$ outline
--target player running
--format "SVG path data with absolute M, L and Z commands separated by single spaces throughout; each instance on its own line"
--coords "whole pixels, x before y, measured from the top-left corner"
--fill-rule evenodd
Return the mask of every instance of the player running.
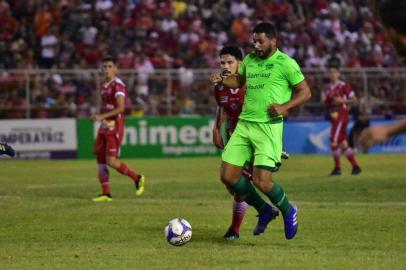
M 135 185 L 135 193 L 137 197 L 143 194 L 145 187 L 145 178 L 142 174 L 137 174 L 134 170 L 124 163 L 118 160 L 120 153 L 120 148 L 124 132 L 124 122 L 125 100 L 127 94 L 127 90 L 123 81 L 116 76 L 117 71 L 116 60 L 110 56 L 105 56 L 102 61 L 102 68 L 105 80 L 101 89 L 102 107 L 102 113 L 90 116 L 92 121 L 100 121 L 101 123 L 95 143 L 94 148 L 94 152 L 97 157 L 98 167 L 98 174 L 103 193 L 92 199 L 96 202 L 110 201 L 112 200 L 109 183 L 109 171 L 108 166 L 116 169 L 119 173 L 130 177 Z
M 331 124 L 330 139 L 330 143 L 335 166 L 330 175 L 335 176 L 341 175 L 340 158 L 340 148 L 342 149 L 352 166 L 352 174 L 356 175 L 360 173 L 361 169 L 355 159 L 352 148 L 349 146 L 347 138 L 347 131 L 346 131 L 349 120 L 349 111 L 351 104 L 358 102 L 354 92 L 349 84 L 339 79 L 340 75 L 339 68 L 331 64 L 328 71 L 329 72 L 330 82 L 322 93 L 321 97 L 322 101 L 326 106 L 329 113 Z
M 277 47 L 277 35 L 275 26 L 267 22 L 256 24 L 252 38 L 255 51 L 245 56 L 236 74 L 223 78 L 220 73 L 211 74 L 212 83 L 222 84 L 231 88 L 239 88 L 246 84 L 246 93 L 243 107 L 236 127 L 222 154 L 221 181 L 230 189 L 240 196 L 257 210 L 259 214 L 257 227 L 265 227 L 270 222 L 272 215 L 271 209 L 248 180 L 241 176 L 245 162 L 254 156 L 253 183 L 281 212 L 283 216 L 285 229 L 285 238 L 289 240 L 295 237 L 298 230 L 297 207 L 290 203 L 281 185 L 273 180 L 273 173 L 279 169 L 283 144 L 282 140 L 283 132 L 283 115 L 289 110 L 306 102 L 311 96 L 311 92 L 299 67 L 295 61 L 287 55 L 279 51 Z
M 213 142 L 218 148 L 223 149 L 225 144 L 220 130 L 223 123 L 227 121 L 226 133 L 227 132 L 226 138 L 229 139 L 237 124 L 239 116 L 241 112 L 245 94 L 245 86 L 233 89 L 222 85 L 215 85 L 214 90 L 214 95 L 218 105 L 216 113 L 216 120 L 213 129 Z M 225 46 L 220 51 L 220 64 L 223 76 L 225 77 L 236 73 L 243 57 L 241 50 L 237 47 L 233 46 Z M 225 239 L 238 239 L 239 237 L 240 227 L 249 205 L 241 198 L 237 195 L 230 191 L 233 196 L 233 202 L 232 223 L 224 236 Z M 252 164 L 247 162 L 247 166 L 243 169 L 243 176 L 252 182 Z M 277 211 L 272 209 L 272 220 L 280 213 Z

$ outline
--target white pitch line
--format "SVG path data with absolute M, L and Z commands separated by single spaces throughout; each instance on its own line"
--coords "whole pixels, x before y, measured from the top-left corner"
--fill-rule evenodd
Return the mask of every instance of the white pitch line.
M 355 206 L 353 205 L 364 206 L 372 205 L 377 206 L 406 206 L 406 202 L 404 201 L 398 201 L 378 202 L 351 202 L 347 201 L 341 202 L 323 202 L 313 201 L 315 202 L 307 201 L 292 201 L 293 204 L 302 205 L 324 205 L 333 206 L 348 205 Z

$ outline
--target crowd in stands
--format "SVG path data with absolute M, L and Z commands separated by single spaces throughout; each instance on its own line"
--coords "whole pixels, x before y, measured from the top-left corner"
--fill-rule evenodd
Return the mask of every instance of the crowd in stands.
M 0 70 L 15 69 L 98 69 L 102 56 L 107 53 L 117 56 L 120 69 L 133 69 L 140 73 L 130 90 L 135 104 L 150 104 L 146 114 L 162 114 L 160 96 L 152 97 L 150 77 L 157 69 L 169 68 L 183 70 L 218 67 L 218 50 L 225 44 L 239 45 L 246 52 L 251 51 L 251 30 L 258 21 L 272 21 L 277 27 L 279 33 L 278 40 L 280 49 L 296 59 L 302 68 L 317 68 L 324 67 L 329 58 L 338 58 L 343 67 L 355 68 L 366 67 L 399 67 L 401 64 L 394 50 L 381 31 L 369 0 L 185 0 L 165 0 L 159 1 L 141 0 L 0 0 Z M 84 84 L 75 79 L 58 82 L 58 75 L 54 74 L 51 78 L 42 78 L 32 85 L 38 93 L 31 95 L 30 100 L 34 107 L 50 103 L 79 108 L 83 101 L 90 109 L 95 102 L 93 84 Z M 199 112 L 195 97 L 201 95 L 189 90 L 174 91 L 174 97 L 184 98 L 187 105 L 182 105 L 173 112 Z M 8 93 L 0 105 L 17 107 L 26 106 L 25 88 L 21 86 Z M 8 80 L 4 71 L 0 76 L 0 81 Z M 36 117 L 53 117 L 39 112 Z M 206 90 L 206 98 L 208 85 L 198 85 Z M 178 86 L 187 76 L 180 77 Z M 79 117 L 83 113 L 74 113 Z

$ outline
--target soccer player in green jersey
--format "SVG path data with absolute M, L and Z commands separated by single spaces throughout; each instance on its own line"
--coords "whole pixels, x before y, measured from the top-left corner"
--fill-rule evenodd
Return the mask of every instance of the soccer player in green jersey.
M 244 163 L 254 155 L 253 184 L 270 199 L 270 200 L 281 212 L 284 218 L 285 232 L 286 239 L 291 239 L 296 235 L 298 227 L 297 216 L 297 207 L 290 203 L 280 184 L 273 180 L 273 172 L 277 171 L 281 163 L 283 123 L 283 116 L 288 110 L 304 103 L 311 97 L 311 92 L 301 71 L 296 61 L 277 49 L 276 30 L 272 23 L 262 22 L 255 26 L 253 33 L 254 52 L 248 54 L 243 60 L 237 74 L 224 77 L 219 73 L 211 74 L 212 83 L 222 84 L 231 88 L 238 88 L 246 83 L 246 93 L 244 102 L 237 126 L 222 154 L 221 179 L 223 183 L 256 209 L 259 213 L 258 224 L 253 234 L 262 233 L 266 228 L 272 216 L 270 207 L 261 198 L 254 187 L 250 185 L 248 180 L 241 176 Z

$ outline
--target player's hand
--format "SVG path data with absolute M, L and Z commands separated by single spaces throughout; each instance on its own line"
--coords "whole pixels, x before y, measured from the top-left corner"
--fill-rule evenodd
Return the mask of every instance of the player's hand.
M 96 114 L 94 115 L 93 115 L 90 117 L 92 121 L 99 121 L 103 120 L 103 116 L 102 118 L 101 115 Z
M 373 126 L 363 130 L 359 138 L 359 142 L 364 151 L 376 144 L 382 143 L 388 140 L 389 138 L 389 130 L 387 126 L 384 126 L 380 125 L 378 126 Z
M 284 105 L 276 104 L 270 104 L 268 108 L 269 114 L 273 117 L 279 116 L 285 114 L 287 110 L 285 106 Z
M 344 103 L 345 102 L 343 98 L 339 97 L 335 97 L 337 98 L 334 98 L 334 102 L 335 104 L 340 105 Z
M 221 135 L 220 130 L 218 128 L 214 128 L 213 131 L 213 144 L 217 147 L 221 149 L 224 149 L 224 144 L 223 139 Z
M 223 79 L 220 73 L 213 73 L 210 75 L 210 79 L 211 81 L 214 85 L 221 84 L 221 83 L 223 80 Z

